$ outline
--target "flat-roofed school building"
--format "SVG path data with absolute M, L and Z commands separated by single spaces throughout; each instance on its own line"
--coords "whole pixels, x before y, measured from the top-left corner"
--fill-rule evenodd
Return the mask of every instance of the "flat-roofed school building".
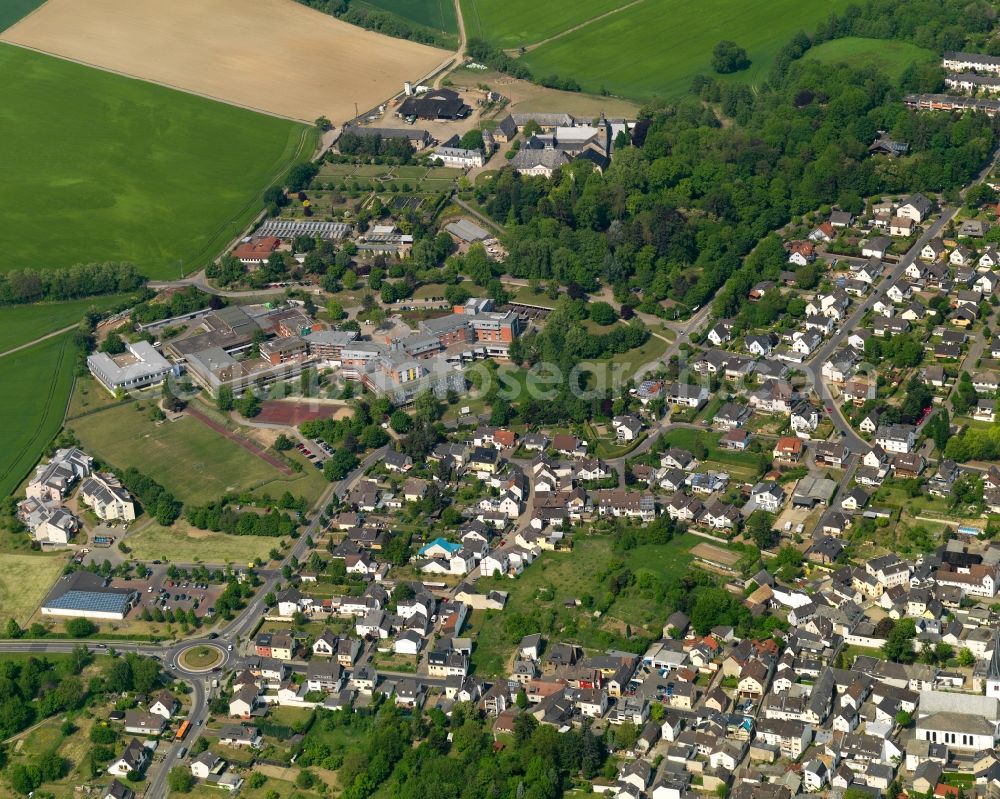
M 161 383 L 172 370 L 172 364 L 158 352 L 146 340 L 127 344 L 127 352 L 114 357 L 102 352 L 96 352 L 87 357 L 88 368 L 94 376 L 106 389 L 115 394 L 120 390 L 140 389 Z

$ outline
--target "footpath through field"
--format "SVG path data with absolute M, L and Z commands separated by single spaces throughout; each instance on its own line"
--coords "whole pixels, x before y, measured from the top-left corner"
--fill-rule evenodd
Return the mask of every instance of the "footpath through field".
M 75 329 L 79 325 L 73 324 L 59 330 L 54 331 L 45 335 L 0 353 L 0 357 L 4 357 L 33 346 L 43 341 L 69 332 Z
M 515 56 L 529 52 L 553 41 L 575 32 L 595 22 L 599 21 L 628 9 L 645 1 L 643 0 L 632 0 L 626 4 L 579 23 L 544 39 L 521 48 L 512 49 L 505 51 L 510 55 Z

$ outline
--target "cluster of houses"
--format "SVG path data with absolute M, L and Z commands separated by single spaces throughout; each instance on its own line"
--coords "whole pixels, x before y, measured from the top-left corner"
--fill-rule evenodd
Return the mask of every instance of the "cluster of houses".
M 17 505 L 17 516 L 30 532 L 32 539 L 44 547 L 55 547 L 68 545 L 82 527 L 80 518 L 67 504 L 71 499 L 90 510 L 101 522 L 132 522 L 136 516 L 135 502 L 116 476 L 108 472 L 94 471 L 92 458 L 76 447 L 58 449 L 49 461 L 38 466 L 26 489 L 26 498 Z
M 247 721 L 264 714 L 268 705 L 338 708 L 364 705 L 380 692 L 405 709 L 433 701 L 447 712 L 454 702 L 472 702 L 493 718 L 496 733 L 510 733 L 520 712 L 561 731 L 597 720 L 609 725 L 634 724 L 636 741 L 622 756 L 616 777 L 595 779 L 594 791 L 612 797 L 674 799 L 700 789 L 729 791 L 746 797 L 790 796 L 832 789 L 856 789 L 877 797 L 895 781 L 922 794 L 943 784 L 945 771 L 967 774 L 978 784 L 1000 787 L 1000 761 L 993 752 L 1000 737 L 1000 649 L 989 610 L 964 600 L 979 596 L 969 575 L 997 569 L 1000 547 L 969 547 L 955 541 L 914 563 L 889 554 L 858 567 L 821 572 L 807 588 L 784 585 L 764 569 L 747 581 L 746 603 L 754 613 L 769 612 L 787 619 L 790 628 L 778 638 L 741 639 L 731 627 L 717 627 L 704 635 L 696 633 L 683 613 L 673 613 L 663 626 L 663 636 L 640 655 L 617 651 L 589 652 L 572 643 L 548 642 L 539 634 L 526 635 L 516 647 L 506 677 L 491 684 L 467 672 L 468 639 L 450 638 L 451 649 L 434 649 L 428 656 L 428 676 L 444 677 L 444 684 L 432 684 L 418 676 L 381 675 L 342 646 L 345 639 L 326 632 L 307 645 L 282 632 L 256 638 L 257 659 L 233 677 L 230 716 Z M 846 656 L 845 647 L 881 647 L 891 626 L 874 619 L 915 620 L 914 653 L 943 643 L 970 655 L 968 668 L 896 663 L 864 655 Z M 437 606 L 431 593 L 416 586 L 395 608 L 398 619 L 445 613 L 447 601 Z M 304 612 L 310 605 L 292 588 L 279 597 L 279 613 Z M 375 629 L 357 630 L 378 643 Z M 405 646 L 406 637 L 398 636 L 392 646 Z M 293 668 L 305 677 L 292 681 Z
M 267 617 L 271 621 L 289 621 L 300 613 L 313 620 L 330 619 L 332 614 L 355 619 L 351 633 L 336 634 L 329 628 L 312 638 L 288 629 L 258 633 L 253 643 L 254 655 L 247 666 L 232 680 L 228 714 L 235 718 L 248 719 L 265 715 L 269 706 L 334 709 L 366 705 L 377 692 L 393 697 L 397 704 L 408 707 L 421 706 L 427 697 L 428 685 L 419 677 L 403 678 L 381 675 L 364 657 L 371 652 L 426 657 L 426 677 L 443 678 L 458 691 L 465 684 L 469 669 L 470 639 L 460 637 L 470 606 L 458 599 L 441 601 L 421 584 L 398 583 L 391 593 L 373 581 L 362 596 L 318 601 L 293 587 L 282 590 Z M 292 679 L 294 670 L 305 676 L 299 680 Z M 402 585 L 410 589 L 403 596 Z
M 639 733 L 635 746 L 624 754 L 616 780 L 595 780 L 594 791 L 608 796 L 670 798 L 690 795 L 691 790 L 729 790 L 752 798 L 854 788 L 872 796 L 883 795 L 895 780 L 921 795 L 939 788 L 947 771 L 965 773 L 977 784 L 1000 789 L 1000 760 L 994 752 L 1000 736 L 1000 649 L 991 611 L 968 601 L 979 597 L 979 575 L 996 573 L 1000 547 L 973 548 L 954 541 L 914 563 L 889 554 L 862 565 L 821 572 L 807 588 L 785 586 L 764 569 L 747 581 L 746 603 L 754 613 L 769 612 L 787 619 L 790 628 L 779 640 L 740 639 L 730 627 L 717 627 L 705 636 L 694 633 L 685 614 L 675 612 L 664 625 L 663 636 L 641 656 L 618 652 L 590 654 L 569 643 L 545 645 L 540 635 L 529 635 L 518 644 L 505 687 L 506 710 L 494 695 L 480 706 L 497 715 L 496 731 L 511 731 L 518 712 L 530 713 L 541 723 L 564 729 L 598 718 L 611 725 L 633 723 Z M 968 667 L 897 663 L 865 655 L 847 656 L 845 647 L 879 648 L 895 620 L 915 620 L 914 653 L 943 644 L 968 655 Z M 529 703 L 522 712 L 511 700 L 522 690 Z
M 648 124 L 624 119 L 606 119 L 603 114 L 597 119 L 582 120 L 568 113 L 552 112 L 514 112 L 500 119 L 494 128 L 482 128 L 483 147 L 472 149 L 462 146 L 458 134 L 428 150 L 430 157 L 446 167 L 462 169 L 476 169 L 485 166 L 501 145 L 509 143 L 522 136 L 509 164 L 521 174 L 550 176 L 558 167 L 580 160 L 588 161 L 601 172 L 609 165 L 616 141 L 623 134 L 631 144 L 645 130 Z M 462 103 L 457 91 L 444 88 L 409 98 L 400 106 L 399 115 L 413 119 L 460 119 L 461 115 L 438 116 L 442 107 L 450 109 Z M 432 137 L 426 130 L 369 126 L 350 126 L 346 131 L 355 135 L 404 140 L 419 151 L 433 144 Z
M 135 781 L 141 777 L 152 762 L 158 745 L 158 739 L 166 734 L 171 723 L 176 721 L 180 706 L 174 696 L 167 691 L 163 691 L 147 700 L 140 697 L 140 704 L 145 704 L 147 709 L 115 710 L 109 716 L 109 721 L 112 725 L 121 726 L 126 734 L 143 737 L 145 741 L 133 736 L 119 755 L 107 767 L 106 772 L 114 777 L 104 795 L 104 799 L 134 799 L 134 791 L 121 782 L 119 778 Z M 206 750 L 192 760 L 189 767 L 194 777 L 221 789 L 231 792 L 237 792 L 243 784 L 243 778 L 234 772 L 227 770 L 227 763 Z M 232 743 L 231 737 L 222 742 Z

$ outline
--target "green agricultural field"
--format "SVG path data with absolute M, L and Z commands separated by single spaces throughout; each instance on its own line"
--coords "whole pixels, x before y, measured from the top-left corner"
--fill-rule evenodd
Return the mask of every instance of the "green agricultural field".
M 0 417 L 3 421 L 3 446 L 0 450 L 0 496 L 10 495 L 35 464 L 41 451 L 55 436 L 61 427 L 73 382 L 72 365 L 74 352 L 68 334 L 56 337 L 0 358 Z
M 810 31 L 826 16 L 847 6 L 850 0 L 834 0 L 827 4 L 804 3 L 793 0 L 718 0 L 709 4 L 690 3 L 685 0 L 642 0 L 627 9 L 547 43 L 523 56 L 536 76 L 556 74 L 577 79 L 585 91 L 598 92 L 602 87 L 611 93 L 633 98 L 678 97 L 687 91 L 695 74 L 711 74 L 711 52 L 720 39 L 731 38 L 746 49 L 752 62 L 750 68 L 728 78 L 753 83 L 765 79 L 777 52 L 800 30 Z M 494 0 L 499 10 L 508 7 Z M 488 0 L 475 0 L 483 5 Z
M 5 173 L 0 186 L 0 204 L 5 208 L 5 224 L 0 227 L 0 249 L 5 255 L 3 267 L 64 267 L 80 262 L 118 260 L 134 262 L 149 278 L 177 277 L 212 259 L 260 208 L 261 192 L 296 160 L 311 155 L 317 133 L 311 128 L 7 45 L 0 45 L 0 71 L 6 78 L 0 88 L 0 125 L 4 130 Z
M 458 33 L 458 29 L 453 0 L 363 0 L 362 5 L 383 11 L 389 12 L 408 21 L 453 35 Z
M 898 79 L 911 64 L 934 61 L 938 58 L 931 51 L 906 42 L 891 40 L 882 40 L 857 37 L 848 37 L 825 42 L 807 52 L 803 59 L 817 60 L 829 64 L 847 63 L 856 66 L 864 65 L 876 67 L 893 79 Z
M 149 402 L 142 402 L 140 410 L 131 402 L 73 420 L 69 426 L 89 453 L 119 468 L 134 466 L 162 484 L 183 502 L 202 503 L 213 500 L 230 491 L 246 490 L 259 485 L 287 479 L 277 469 L 232 441 L 223 437 L 195 418 L 186 416 L 174 422 L 154 424 L 149 417 Z M 278 496 L 288 486 L 283 485 L 277 492 Z
M 20 306 L 10 306 L 0 309 L 0 353 L 29 342 L 61 329 L 80 322 L 87 311 L 92 308 L 102 311 L 113 308 L 124 300 L 128 295 L 109 295 L 55 303 L 43 303 Z
M 30 13 L 43 4 L 46 0 L 4 0 L 0 5 L 0 31 L 5 30 Z
M 517 48 L 534 44 L 608 12 L 628 5 L 632 0 L 582 0 L 573 3 L 555 2 L 540 4 L 531 0 L 462 0 L 463 17 L 467 34 L 471 38 L 480 37 L 501 48 Z M 624 47 L 620 52 L 628 53 Z

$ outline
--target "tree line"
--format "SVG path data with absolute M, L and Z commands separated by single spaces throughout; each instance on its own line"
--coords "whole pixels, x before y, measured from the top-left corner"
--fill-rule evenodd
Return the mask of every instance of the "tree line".
M 201 506 L 188 506 L 185 511 L 185 518 L 193 527 L 235 535 L 249 535 L 275 537 L 292 535 L 298 527 L 289 514 L 274 510 L 264 513 L 258 513 L 252 510 L 241 512 L 232 507 L 224 499 Z
M 101 263 L 78 264 L 64 269 L 20 269 L 0 274 L 0 305 L 26 304 L 45 300 L 56 301 L 132 291 L 144 285 L 145 279 L 130 262 L 105 262 Z
M 123 470 L 119 470 L 115 473 L 121 481 L 123 486 L 142 504 L 143 508 L 163 526 L 170 526 L 180 515 L 182 508 L 182 503 L 175 498 L 173 494 L 157 482 L 134 467 L 129 467 Z

